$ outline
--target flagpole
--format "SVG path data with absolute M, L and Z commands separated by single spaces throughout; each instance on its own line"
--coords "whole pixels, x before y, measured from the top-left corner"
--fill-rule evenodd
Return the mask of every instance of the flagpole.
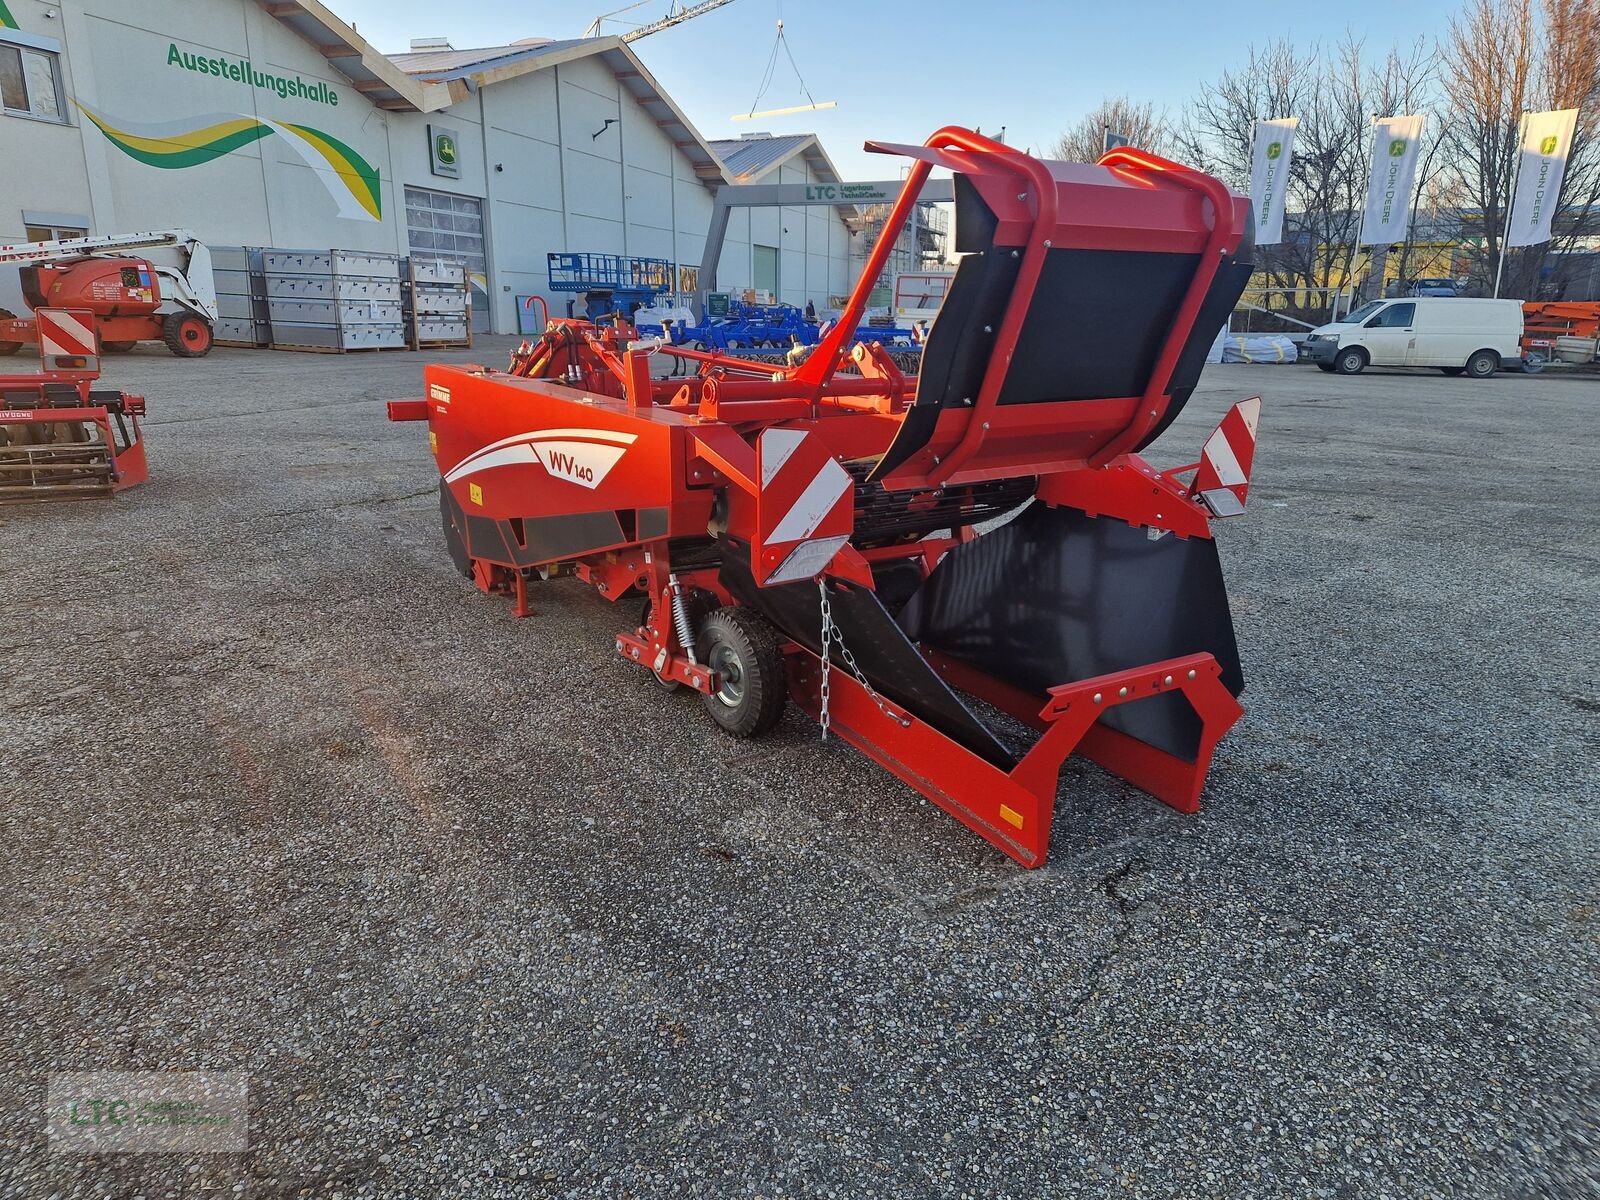
M 1525 111 L 1520 118 L 1514 161 L 1514 168 L 1510 174 L 1510 188 L 1504 221 L 1501 233 L 1500 245 L 1493 294 L 1493 298 L 1499 298 L 1507 250 L 1506 238 L 1511 227 L 1514 207 L 1517 181 L 1521 168 L 1521 157 L 1528 115 Z
M 1356 262 L 1359 255 L 1366 208 L 1366 200 L 1363 196 L 1362 205 L 1362 217 L 1357 226 L 1356 236 L 1352 246 L 1348 271 L 1350 287 L 1350 307 L 1346 311 L 1346 315 L 1355 308 L 1356 288 Z M 1376 150 L 1375 131 L 1369 141 L 1369 181 L 1368 190 L 1370 190 L 1370 172 L 1376 169 L 1374 165 Z M 1377 118 L 1375 114 L 1369 116 L 1369 130 L 1375 130 Z

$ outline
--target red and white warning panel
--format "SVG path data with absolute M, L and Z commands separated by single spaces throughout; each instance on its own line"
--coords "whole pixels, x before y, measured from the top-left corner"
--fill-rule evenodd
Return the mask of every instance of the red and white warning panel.
M 1244 511 L 1254 454 L 1261 399 L 1256 397 L 1241 401 L 1234 405 L 1204 444 L 1198 469 L 1190 493 L 1202 500 L 1216 517 L 1238 516 Z
M 94 313 L 84 310 L 40 308 L 36 312 L 41 358 L 45 370 L 95 370 L 98 366 L 99 348 Z
M 765 586 L 813 578 L 824 571 L 849 538 L 854 528 L 854 480 L 820 439 L 806 432 L 773 427 L 763 432 L 758 442 L 759 489 L 756 518 L 758 543 L 752 556 L 757 584 Z

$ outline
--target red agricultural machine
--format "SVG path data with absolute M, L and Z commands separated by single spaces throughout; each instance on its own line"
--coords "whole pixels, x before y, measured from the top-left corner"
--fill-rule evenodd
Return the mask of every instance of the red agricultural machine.
M 107 496 L 146 481 L 148 470 L 139 423 L 145 411 L 144 397 L 91 386 L 100 376 L 93 312 L 39 308 L 35 336 L 40 348 L 43 369 L 38 373 L 0 375 L 0 503 Z
M 525 616 L 534 583 L 569 573 L 614 601 L 644 600 L 614 647 L 665 685 L 695 688 L 716 724 L 744 738 L 770 730 L 790 701 L 1025 866 L 1045 861 L 1061 764 L 1075 750 L 1183 812 L 1195 812 L 1214 746 L 1239 716 L 1243 682 L 1211 520 L 1243 511 L 1260 400 L 1236 404 L 1191 466 L 1159 472 L 1137 456 L 1185 407 L 1210 345 L 1251 274 L 1250 204 L 1207 176 L 1133 149 L 1112 150 L 1096 165 L 1043 162 L 954 126 L 919 146 L 868 144 L 915 163 L 842 317 L 803 365 L 790 367 L 637 342 L 633 330 L 558 319 L 514 355 L 510 371 L 437 364 L 426 369 L 427 398 L 390 403 L 391 420 L 428 420 L 449 555 L 481 590 L 507 593 Z M 880 345 L 846 341 L 932 166 L 954 172 L 958 268 L 915 377 L 903 375 Z M 698 370 L 689 380 L 652 378 L 652 353 L 688 359 Z

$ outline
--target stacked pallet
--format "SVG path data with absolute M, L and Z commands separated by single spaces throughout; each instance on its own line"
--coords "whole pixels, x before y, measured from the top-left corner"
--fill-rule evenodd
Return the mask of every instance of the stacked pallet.
M 367 252 L 267 250 L 262 254 L 273 348 L 330 352 L 408 348 L 402 308 L 401 257 Z
M 258 247 L 213 247 L 211 251 L 214 283 L 218 308 L 218 319 L 214 331 L 215 343 L 223 346 L 256 347 L 271 345 L 270 317 L 262 267 L 263 251 Z
M 437 259 L 427 259 L 413 255 L 408 262 L 406 273 L 406 320 L 413 348 L 471 347 L 471 304 L 466 269 L 461 263 Z

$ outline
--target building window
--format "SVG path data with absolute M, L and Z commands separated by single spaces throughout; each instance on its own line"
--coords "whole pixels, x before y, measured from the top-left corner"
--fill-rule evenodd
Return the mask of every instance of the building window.
M 65 123 L 66 119 L 63 101 L 58 54 L 8 42 L 0 41 L 0 103 L 8 114 L 21 115 Z
M 43 226 L 30 224 L 26 228 L 27 242 L 36 243 L 88 237 L 88 229 L 80 228 Z

